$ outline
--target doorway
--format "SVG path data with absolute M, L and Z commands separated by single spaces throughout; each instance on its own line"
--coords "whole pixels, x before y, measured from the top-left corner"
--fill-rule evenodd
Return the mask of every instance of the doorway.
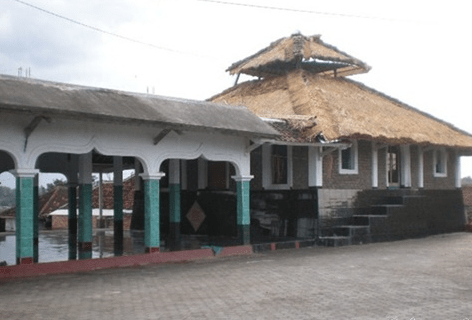
M 400 148 L 397 146 L 389 146 L 387 150 L 387 177 L 388 187 L 400 187 L 400 165 L 401 161 L 400 156 Z

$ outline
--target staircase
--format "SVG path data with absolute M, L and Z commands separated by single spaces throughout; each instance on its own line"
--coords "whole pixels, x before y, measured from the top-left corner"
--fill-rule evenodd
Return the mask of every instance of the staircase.
M 321 245 L 331 247 L 363 244 L 375 242 L 390 241 L 388 229 L 391 222 L 392 211 L 401 210 L 405 207 L 406 199 L 416 196 L 402 194 L 383 197 L 375 200 L 376 204 L 372 204 L 366 208 L 359 209 L 355 209 L 355 213 L 344 224 L 333 227 L 322 229 L 319 239 Z

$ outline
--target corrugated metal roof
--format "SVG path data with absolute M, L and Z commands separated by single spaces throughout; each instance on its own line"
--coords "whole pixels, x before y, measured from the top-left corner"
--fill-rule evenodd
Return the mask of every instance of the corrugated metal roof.
M 83 120 L 96 120 L 121 123 L 156 125 L 164 126 L 171 129 L 204 130 L 218 131 L 224 133 L 259 137 L 276 136 L 277 132 L 244 107 L 219 105 L 209 102 L 197 101 L 134 93 L 81 86 L 0 75 L 0 112 L 24 112 L 46 116 L 72 117 Z

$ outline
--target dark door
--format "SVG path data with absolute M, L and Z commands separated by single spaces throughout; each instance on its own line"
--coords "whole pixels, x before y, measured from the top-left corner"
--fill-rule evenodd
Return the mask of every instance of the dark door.
M 387 152 L 387 166 L 388 182 L 388 186 L 394 187 L 398 187 L 400 184 L 400 148 L 397 146 L 389 146 Z

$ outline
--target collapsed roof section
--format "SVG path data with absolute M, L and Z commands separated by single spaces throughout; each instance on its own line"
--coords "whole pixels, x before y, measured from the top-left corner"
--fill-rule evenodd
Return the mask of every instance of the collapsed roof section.
M 274 42 L 268 47 L 253 55 L 231 65 L 226 71 L 233 75 L 242 73 L 261 78 L 282 75 L 297 69 L 301 69 L 309 72 L 313 74 L 320 74 L 334 76 L 344 76 L 368 72 L 370 68 L 367 64 L 339 50 L 335 47 L 325 43 L 320 39 L 321 35 L 316 35 L 308 37 L 299 34 L 295 34 L 289 37 L 282 38 Z

